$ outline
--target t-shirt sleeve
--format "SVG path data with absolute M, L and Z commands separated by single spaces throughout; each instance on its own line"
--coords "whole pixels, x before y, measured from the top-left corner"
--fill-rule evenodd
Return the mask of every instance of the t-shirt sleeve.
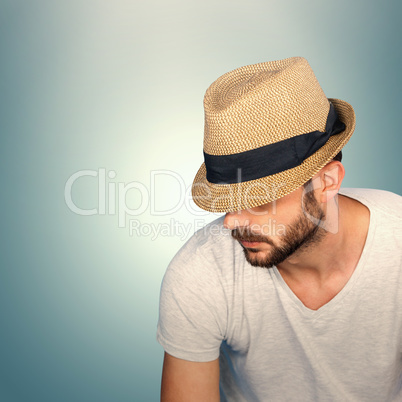
M 211 361 L 219 357 L 220 345 L 225 336 L 227 320 L 227 304 L 218 265 L 212 254 L 205 256 L 205 249 L 199 247 L 191 241 L 174 257 L 167 270 L 162 283 L 160 301 L 159 319 L 157 333 L 157 340 L 162 345 L 166 352 L 178 358 L 193 361 L 202 362 Z

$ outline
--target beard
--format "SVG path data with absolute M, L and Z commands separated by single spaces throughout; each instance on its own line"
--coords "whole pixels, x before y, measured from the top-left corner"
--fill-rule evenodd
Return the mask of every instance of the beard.
M 251 248 L 246 248 L 242 245 L 246 260 L 252 265 L 258 267 L 270 268 L 283 262 L 297 251 L 305 250 L 315 244 L 319 243 L 325 235 L 325 230 L 321 227 L 321 223 L 325 215 L 312 192 L 308 192 L 303 198 L 304 204 L 304 212 L 302 211 L 295 221 L 286 227 L 285 233 L 282 238 L 278 246 L 267 236 L 260 234 L 253 233 L 247 228 L 239 228 L 232 230 L 232 234 L 233 238 L 239 241 L 254 242 L 261 242 L 269 244 L 272 249 L 264 251 Z M 258 253 L 266 253 L 262 258 Z M 307 217 L 305 213 L 309 214 L 312 219 Z

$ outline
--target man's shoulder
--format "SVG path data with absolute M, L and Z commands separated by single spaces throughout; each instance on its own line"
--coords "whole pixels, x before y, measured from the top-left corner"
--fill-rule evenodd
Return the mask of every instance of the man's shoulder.
M 238 251 L 234 240 L 231 235 L 231 231 L 223 226 L 223 216 L 216 219 L 194 233 L 190 239 L 181 247 L 172 260 L 169 266 L 170 268 L 188 264 L 191 260 L 191 266 L 201 265 L 205 269 L 209 266 L 213 266 L 215 269 L 224 263 L 228 265 L 233 257 L 234 253 Z
M 221 216 L 196 231 L 186 243 L 183 248 L 187 249 L 198 250 L 202 249 L 207 250 L 212 250 L 216 248 L 220 248 L 224 242 L 226 244 L 233 244 L 233 239 L 231 236 L 231 231 L 223 226 L 224 216 Z
M 372 211 L 381 212 L 385 214 L 390 215 L 397 219 L 402 219 L 402 197 L 399 195 L 388 191 L 375 189 L 359 188 L 341 188 L 339 194 L 355 199 L 368 207 Z

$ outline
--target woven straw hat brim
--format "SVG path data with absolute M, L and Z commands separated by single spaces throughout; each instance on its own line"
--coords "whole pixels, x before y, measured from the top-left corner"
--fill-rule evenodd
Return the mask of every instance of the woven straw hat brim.
M 329 99 L 334 106 L 340 119 L 346 126 L 344 131 L 336 135 L 331 136 L 326 144 L 297 167 L 269 176 L 258 179 L 232 184 L 216 184 L 208 182 L 206 178 L 206 168 L 204 162 L 196 175 L 193 183 L 192 192 L 193 200 L 200 208 L 212 212 L 232 212 L 255 207 L 274 201 L 294 191 L 305 183 L 324 167 L 345 145 L 349 140 L 355 128 L 355 114 L 351 105 L 344 101 L 336 99 Z

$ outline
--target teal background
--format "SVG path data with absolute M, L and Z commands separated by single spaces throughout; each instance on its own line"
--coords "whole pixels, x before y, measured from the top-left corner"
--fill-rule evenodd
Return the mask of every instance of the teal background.
M 354 106 L 358 120 L 355 134 L 344 150 L 345 186 L 380 188 L 402 194 L 400 153 L 402 142 L 400 128 L 401 100 L 401 5 L 396 1 L 209 1 L 142 1 L 114 0 L 30 1 L 4 0 L 0 2 L 1 91 L 0 124 L 1 133 L 0 352 L 0 402 L 45 401 L 158 401 L 163 350 L 155 340 L 160 282 L 167 264 L 191 232 L 216 216 L 202 213 L 183 198 L 202 160 L 203 111 L 202 102 L 205 90 L 219 75 L 243 65 L 301 55 L 308 59 L 327 96 L 346 100 Z M 118 226 L 118 212 L 83 216 L 73 213 L 66 204 L 63 193 L 68 178 L 78 170 L 116 172 L 105 180 L 108 189 L 135 182 L 136 187 L 127 192 L 125 205 L 133 210 L 144 210 L 137 216 L 127 216 L 124 227 Z M 99 200 L 96 176 L 77 179 L 72 189 L 72 200 L 83 209 L 97 208 Z M 169 170 L 182 177 L 159 173 L 151 187 L 151 171 Z M 165 225 L 157 237 L 146 232 L 157 225 Z M 129 234 L 130 218 L 142 230 Z M 179 236 L 178 225 L 185 225 L 189 233 Z M 107 193 L 106 208 L 116 198 Z M 157 216 L 151 209 L 151 200 L 158 212 Z

